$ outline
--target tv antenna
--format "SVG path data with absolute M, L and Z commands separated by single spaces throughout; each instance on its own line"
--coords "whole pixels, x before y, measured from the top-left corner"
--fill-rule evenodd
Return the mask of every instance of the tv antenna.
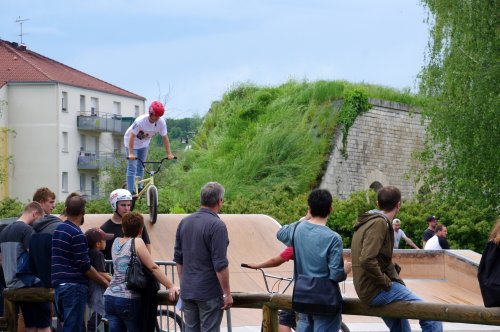
M 30 20 L 28 19 L 21 19 L 20 15 L 16 20 L 16 21 L 14 22 L 19 23 L 20 27 L 20 34 L 17 36 L 20 36 L 20 44 L 23 45 L 23 24 L 24 22 Z

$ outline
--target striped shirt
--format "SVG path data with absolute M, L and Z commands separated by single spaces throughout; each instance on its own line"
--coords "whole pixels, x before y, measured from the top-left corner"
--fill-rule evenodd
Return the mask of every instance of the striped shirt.
M 51 270 L 52 288 L 64 283 L 76 283 L 88 285 L 88 280 L 84 274 L 91 268 L 88 252 L 88 244 L 86 238 L 80 228 L 67 219 L 58 226 L 54 232 L 52 240 L 52 255 Z

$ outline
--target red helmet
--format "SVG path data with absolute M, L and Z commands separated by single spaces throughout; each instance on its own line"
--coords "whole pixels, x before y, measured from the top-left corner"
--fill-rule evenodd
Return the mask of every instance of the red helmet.
M 154 101 L 150 104 L 149 109 L 149 114 L 151 115 L 155 115 L 156 117 L 160 117 L 164 115 L 164 108 L 163 104 L 159 101 Z

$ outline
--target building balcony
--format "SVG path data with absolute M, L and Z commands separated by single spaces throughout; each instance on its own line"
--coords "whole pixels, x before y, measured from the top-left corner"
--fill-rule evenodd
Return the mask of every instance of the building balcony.
M 119 115 L 109 113 L 90 111 L 92 112 L 79 112 L 77 119 L 77 128 L 80 130 L 84 130 L 100 132 L 111 132 L 115 134 L 119 134 L 123 135 L 129 126 L 133 123 L 134 119 L 133 117 L 123 117 Z
M 94 190 L 81 190 L 79 191 L 82 196 L 87 200 L 92 200 L 101 199 L 106 197 L 105 193 L 100 191 L 99 188 L 95 188 Z
M 79 170 L 97 170 L 101 169 L 106 166 L 118 167 L 124 158 L 125 160 L 125 155 L 122 153 L 107 153 L 95 152 L 81 151 L 78 157 L 78 162 L 77 166 Z

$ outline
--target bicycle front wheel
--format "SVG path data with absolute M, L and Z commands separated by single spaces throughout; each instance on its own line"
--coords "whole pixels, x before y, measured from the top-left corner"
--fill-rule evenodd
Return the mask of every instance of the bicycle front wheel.
M 155 224 L 157 220 L 158 202 L 158 192 L 156 187 L 151 185 L 148 189 L 148 205 L 149 209 L 150 221 L 153 224 Z
M 180 315 L 170 310 L 159 309 L 157 314 L 157 318 L 156 331 L 159 332 L 168 332 L 172 331 L 177 332 L 183 332 L 183 321 Z

